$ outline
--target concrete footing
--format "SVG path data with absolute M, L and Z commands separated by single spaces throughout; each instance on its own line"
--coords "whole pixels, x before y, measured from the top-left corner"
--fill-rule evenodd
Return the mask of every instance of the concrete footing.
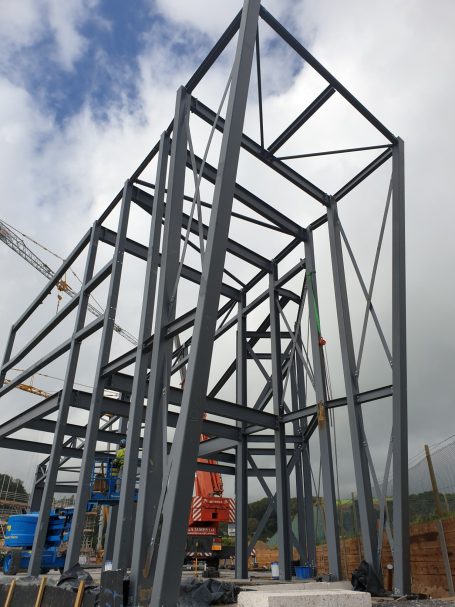
M 367 593 L 363 593 L 342 589 L 296 589 L 294 585 L 287 586 L 282 584 L 273 588 L 243 591 L 238 595 L 238 607 L 352 607 L 371 607 L 371 596 Z

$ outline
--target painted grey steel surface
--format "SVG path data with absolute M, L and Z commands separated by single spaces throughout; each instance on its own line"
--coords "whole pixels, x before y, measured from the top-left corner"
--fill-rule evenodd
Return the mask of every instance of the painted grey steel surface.
M 377 480 L 361 416 L 378 401 L 393 400 L 393 440 L 386 471 L 393 453 L 393 526 L 394 572 L 394 590 L 401 595 L 410 590 L 407 465 L 406 304 L 405 281 L 404 145 L 255 0 L 245 0 L 244 7 L 185 86 L 178 90 L 174 119 L 125 185 L 11 329 L 0 371 L 0 398 L 48 364 L 69 352 L 63 390 L 0 425 L 0 447 L 42 453 L 46 458 L 39 464 L 30 506 L 41 511 L 29 571 L 37 574 L 52 499 L 57 491 L 76 489 L 59 474 L 80 467 L 73 527 L 65 563 L 68 567 L 78 560 L 94 458 L 126 435 L 127 443 L 117 520 L 111 516 L 108 546 L 115 568 L 131 571 L 131 602 L 140 605 L 175 605 L 184 551 L 195 469 L 234 476 L 237 505 L 236 530 L 236 577 L 247 577 L 249 554 L 274 511 L 277 515 L 281 579 L 290 579 L 293 545 L 302 563 L 316 559 L 310 446 L 319 441 L 330 574 L 340 578 L 340 556 L 330 418 L 341 407 L 347 407 L 365 558 L 379 571 L 371 487 Z M 380 153 L 333 194 L 326 192 L 284 161 L 292 156 L 276 156 L 289 139 L 298 136 L 308 120 L 317 120 L 319 109 L 340 95 L 387 140 L 385 144 L 325 151 L 295 157 L 342 154 L 377 149 Z M 374 275 L 383 239 L 380 235 L 370 288 L 366 285 L 338 216 L 344 198 L 390 160 L 392 167 L 392 281 L 392 348 L 388 345 L 372 302 Z M 267 144 L 262 84 L 266 75 L 259 45 L 258 17 L 327 82 L 326 88 L 294 119 L 291 115 L 283 132 Z M 357 377 L 362 357 L 355 361 L 343 242 L 366 300 L 360 350 L 364 345 L 367 320 L 370 314 L 392 370 L 391 382 L 361 391 Z M 324 229 L 330 245 L 331 272 L 328 277 L 334 288 L 345 392 L 333 399 L 328 392 L 321 325 L 327 321 L 319 313 L 313 233 Z M 142 299 L 137 347 L 110 358 L 124 257 L 128 255 L 146 263 L 145 278 L 136 295 Z M 244 153 L 260 161 L 262 169 L 291 184 L 298 192 L 296 204 L 320 204 L 325 212 L 308 226 L 302 226 L 299 213 L 292 217 L 282 212 L 278 201 L 265 202 L 257 192 L 237 182 L 237 170 Z M 16 337 L 42 302 L 87 248 L 86 269 L 81 290 L 31 338 L 21 340 L 24 346 L 15 349 Z M 237 32 L 237 50 L 231 76 L 226 117 L 195 98 L 196 88 Z M 230 238 L 231 216 L 253 229 L 268 229 L 272 239 L 277 231 L 286 243 L 271 260 L 255 249 L 254 239 Z M 90 336 L 99 338 L 94 387 L 91 393 L 73 389 L 81 343 Z M 220 159 L 213 166 L 192 150 L 190 115 L 222 136 Z M 77 314 L 73 332 L 5 384 L 7 375 L 37 348 L 72 313 Z M 252 68 L 257 73 L 260 143 L 242 131 Z M 256 478 L 269 503 L 252 537 L 248 537 L 248 479 Z M 214 343 L 229 332 L 238 331 L 228 365 L 217 370 L 213 388 L 207 390 Z M 129 213 L 135 204 L 151 218 L 148 246 L 128 237 Z M 102 317 L 86 324 L 85 314 L 90 293 L 103 282 L 109 282 L 108 307 Z M 176 305 L 187 281 L 197 286 L 197 306 L 176 317 Z M 298 535 L 290 532 L 290 479 L 295 479 L 298 502 Z M 112 259 L 94 273 L 98 241 L 112 246 Z M 226 259 L 239 258 L 250 270 L 246 279 L 228 270 Z M 212 205 L 198 199 L 197 179 L 214 189 Z M 54 442 L 24 440 L 18 433 L 24 429 L 38 430 Z M 68 421 L 72 409 L 89 412 L 87 427 Z M 201 255 L 200 267 L 181 256 L 186 245 Z M 103 224 L 120 206 L 120 218 L 117 232 Z M 260 374 L 257 394 L 250 390 L 250 367 Z M 304 346 L 302 312 L 309 321 L 309 353 Z M 230 402 L 222 392 L 235 376 L 235 394 Z M 156 159 L 155 184 L 144 173 Z M 195 215 L 184 212 L 184 202 L 193 202 L 193 192 Z M 234 198 L 247 212 L 231 211 Z M 104 389 L 119 391 L 119 399 L 107 396 Z M 314 385 L 315 400 L 308 394 L 307 383 Z M 199 203 L 210 219 L 203 222 Z M 260 306 L 268 310 L 258 323 Z M 136 518 L 134 491 L 139 489 Z M 187 379 L 177 388 L 180 372 Z M 200 443 L 201 432 L 209 438 Z
M 144 342 L 152 334 L 154 303 L 158 269 L 159 265 L 159 245 L 164 206 L 165 185 L 170 145 L 169 136 L 165 133 L 161 135 L 154 202 L 150 232 L 149 247 L 143 297 L 144 305 L 142 311 L 138 344 L 136 355 L 136 363 L 131 395 L 131 412 L 128 418 L 127 443 L 118 511 L 117 524 L 112 562 L 114 569 L 126 569 L 129 564 L 127 558 L 128 553 L 124 545 L 131 539 L 133 524 L 134 494 L 136 485 L 137 463 L 139 452 L 144 399 L 146 395 L 146 379 L 151 357 L 150 353 L 144 351 Z
M 141 471 L 131 570 L 131 578 L 133 602 L 139 603 L 139 596 L 145 588 L 150 588 L 152 568 L 144 566 L 150 546 L 154 541 L 152 534 L 155 524 L 163 483 L 163 476 L 166 466 L 166 425 L 164 411 L 167 406 L 166 399 L 171 373 L 172 339 L 166 338 L 163 328 L 175 318 L 176 301 L 175 283 L 179 265 L 180 245 L 180 232 L 182 224 L 183 198 L 185 182 L 185 165 L 187 145 L 189 112 L 189 95 L 182 86 L 177 93 L 169 174 L 169 189 L 165 215 L 163 238 L 163 254 L 157 298 L 155 329 L 155 337 L 150 368 L 150 379 L 148 393 L 148 403 L 144 429 L 143 464 Z
M 281 580 L 290 580 L 292 576 L 291 567 L 290 520 L 290 493 L 287 466 L 285 435 L 285 424 L 280 420 L 275 431 L 275 456 L 276 478 L 276 502 L 278 533 L 279 575 Z M 272 367 L 272 390 L 273 408 L 275 415 L 281 417 L 284 412 L 284 401 L 282 367 L 282 353 L 280 331 L 280 320 L 278 306 L 278 295 L 275 284 L 279 273 L 275 264 L 269 276 L 269 293 Z
M 327 398 L 325 378 L 326 376 L 325 363 L 320 343 L 322 337 L 318 319 L 319 313 L 313 239 L 312 234 L 305 243 L 306 269 L 306 274 L 308 282 L 308 291 L 309 319 L 314 371 L 315 390 L 317 401 L 317 423 L 321 456 L 322 477 L 326 522 L 326 534 L 328 549 L 329 574 L 340 580 L 340 553 L 338 520 L 336 508 L 336 499 L 331 435 L 326 404 Z
M 373 566 L 375 570 L 379 570 L 375 528 L 376 522 L 368 463 L 365 448 L 363 419 L 361 405 L 357 399 L 359 389 L 348 300 L 342 247 L 337 206 L 333 198 L 327 212 L 332 265 L 342 360 L 352 447 L 362 539 L 365 560 Z
M 392 251 L 393 257 L 392 280 L 392 327 L 393 383 L 394 387 L 393 400 L 393 499 L 394 543 L 394 589 L 399 594 L 405 594 L 410 591 L 410 576 L 408 482 L 407 383 L 406 332 L 405 224 L 404 148 L 404 142 L 399 138 L 393 150 L 392 184 L 393 190 L 392 213 Z
M 245 424 L 237 421 L 241 433 L 236 448 L 236 464 L 235 487 L 236 503 L 235 552 L 236 556 L 235 565 L 235 575 L 238 580 L 248 578 L 248 448 L 247 436 L 244 434 Z M 238 306 L 238 316 L 236 342 L 236 400 L 239 405 L 247 407 L 248 399 L 247 383 L 246 330 L 247 321 L 244 311 L 246 300 L 245 294 Z
M 118 300 L 123 263 L 124 251 L 131 201 L 131 182 L 127 180 L 124 187 L 118 226 L 117 240 L 113 260 L 113 268 L 110 280 L 105 313 L 103 319 L 103 327 L 95 377 L 95 386 L 92 396 L 79 480 L 70 537 L 65 562 L 65 569 L 69 569 L 79 562 L 79 556 L 82 540 L 87 504 L 90 493 L 90 481 L 93 469 L 99 423 L 102 411 L 101 404 L 105 386 L 105 381 L 102 377 L 102 369 L 109 359 Z
M 35 536 L 28 571 L 29 575 L 38 575 L 41 571 L 41 560 L 47 534 L 49 519 L 62 452 L 62 447 L 66 433 L 66 428 L 70 406 L 70 401 L 74 385 L 77 365 L 81 347 L 81 343 L 73 339 L 71 346 L 63 388 L 59 403 L 59 407 L 51 453 L 47 471 L 43 495 L 41 501 Z M 74 335 L 84 327 L 90 295 L 85 291 L 86 286 L 93 276 L 99 236 L 99 227 L 95 224 L 92 229 L 87 256 L 86 267 L 81 288 L 82 294 L 79 300 L 77 315 L 74 330 Z
M 226 128 L 223 134 L 219 162 L 220 168 L 215 185 L 209 231 L 203 261 L 201 282 L 187 374 L 181 410 L 169 462 L 169 474 L 165 488 L 166 492 L 162 511 L 163 521 L 152 593 L 151 604 L 166 606 L 175 605 L 181 576 L 180 569 L 169 565 L 180 561 L 185 546 L 196 459 L 202 426 L 202 413 L 201 402 L 207 390 L 215 330 L 216 314 L 220 295 L 239 155 L 258 20 L 260 0 L 246 0 L 242 14 L 236 53 L 232 74 L 226 118 Z

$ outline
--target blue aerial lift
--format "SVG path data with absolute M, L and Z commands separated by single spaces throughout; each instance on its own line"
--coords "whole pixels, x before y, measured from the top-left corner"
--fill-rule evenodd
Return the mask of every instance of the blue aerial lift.
M 4 546 L 7 551 L 3 559 L 3 572 L 8 575 L 15 575 L 17 572 L 27 570 L 31 554 L 39 513 L 33 512 L 27 514 L 11 515 L 8 520 L 5 536 Z M 46 573 L 53 568 L 63 571 L 65 560 L 67 543 L 69 538 L 73 515 L 73 508 L 62 508 L 51 511 L 44 550 L 42 555 L 41 572 Z M 117 503 L 119 499 L 119 492 L 118 479 L 112 465 L 113 457 L 97 457 L 92 475 L 90 499 L 87 508 L 88 513 L 98 505 L 111 505 Z

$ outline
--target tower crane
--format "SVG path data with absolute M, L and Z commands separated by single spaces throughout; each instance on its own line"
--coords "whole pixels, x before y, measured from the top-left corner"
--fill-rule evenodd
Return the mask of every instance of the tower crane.
M 15 387 L 17 388 L 28 392 L 42 397 L 44 398 L 48 398 L 52 394 L 30 384 L 20 384 Z M 11 383 L 11 380 L 5 378 L 4 381 L 5 384 Z
M 18 235 L 13 227 L 0 220 L 0 240 L 4 242 L 7 246 L 20 256 L 47 278 L 50 279 L 53 277 L 54 273 L 49 266 L 42 261 L 27 245 L 23 239 Z M 137 345 L 137 339 L 130 333 L 118 325 L 114 323 L 114 330 L 133 345 Z M 61 279 L 56 286 L 58 290 L 67 293 L 71 298 L 75 297 L 76 293 L 65 280 Z M 88 309 L 94 316 L 99 317 L 104 313 L 89 302 Z

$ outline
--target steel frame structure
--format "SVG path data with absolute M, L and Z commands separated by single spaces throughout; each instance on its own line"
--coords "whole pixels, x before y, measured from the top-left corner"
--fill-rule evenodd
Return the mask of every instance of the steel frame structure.
M 65 565 L 78 562 L 91 472 L 99 443 L 117 443 L 126 435 L 127 443 L 120 502 L 110 523 L 116 534 L 110 540 L 114 568 L 130 570 L 132 604 L 175 605 L 179 586 L 195 470 L 216 470 L 235 477 L 236 505 L 236 578 L 246 578 L 248 556 L 273 510 L 277 513 L 280 578 L 290 579 L 292 546 L 298 549 L 302 562 L 316 557 L 309 443 L 313 435 L 319 439 L 329 564 L 332 579 L 340 578 L 340 553 L 329 411 L 347 406 L 365 560 L 380 572 L 380 539 L 385 526 L 394 549 L 394 590 L 400 594 L 410 591 L 407 486 L 406 314 L 405 289 L 404 142 L 391 133 L 256 0 L 245 0 L 244 6 L 190 80 L 178 90 L 174 119 L 140 166 L 11 329 L 0 373 L 0 397 L 64 354 L 68 356 L 63 389 L 0 426 L 0 447 L 44 453 L 47 457 L 38 468 L 31 506 L 40 512 L 29 572 L 38 574 L 53 495 L 73 488 L 58 482 L 58 473 L 69 459 L 81 459 L 73 525 Z M 387 140 L 377 157 L 333 195 L 324 192 L 277 156 L 277 152 L 334 94 L 342 97 Z M 256 58 L 260 109 L 262 104 L 258 20 L 262 20 L 327 82 L 327 87 L 269 147 L 264 145 L 262 115 L 260 144 L 242 132 L 252 68 Z M 389 349 L 372 302 L 377 257 L 369 289 L 363 279 L 337 213 L 342 199 L 389 160 L 392 165 L 392 178 L 384 218 L 392 207 L 392 345 Z M 359 387 L 343 255 L 343 243 L 352 260 L 366 300 L 362 348 L 368 317 L 375 323 L 392 369 L 392 384 L 361 393 Z M 329 400 L 319 314 L 313 233 L 327 224 L 346 396 Z M 324 207 L 323 215 L 305 228 L 236 182 L 241 148 Z M 374 517 L 372 487 L 379 488 L 363 426 L 362 404 L 389 397 L 393 400 L 393 428 L 386 468 L 387 476 L 393 462 L 393 537 L 382 496 L 379 531 Z M 114 360 L 110 358 L 124 259 L 128 255 L 146 262 L 138 345 Z M 13 354 L 16 335 L 68 269 L 83 253 L 87 256 L 82 288 L 25 346 Z M 246 215 L 242 218 L 280 232 L 289 242 L 272 260 L 228 236 L 234 198 L 262 217 L 261 222 Z M 237 47 L 228 87 L 225 119 L 193 96 L 194 89 L 237 33 Z M 189 121 L 193 114 L 221 133 L 222 139 L 217 168 L 193 154 Z M 6 375 L 73 312 L 76 318 L 71 336 L 6 384 Z M 100 336 L 93 393 L 74 389 L 82 342 L 96 333 Z M 230 364 L 209 392 L 208 387 L 214 342 L 231 329 L 236 331 L 236 351 Z M 270 504 L 250 543 L 247 532 L 248 477 L 258 478 Z M 127 237 L 129 215 L 134 204 L 151 215 L 149 247 Z M 226 263 L 226 255 L 238 257 L 255 269 L 254 278 L 234 288 Z M 103 283 L 108 284 L 106 312 L 91 322 L 85 322 L 90 294 Z M 177 317 L 176 306 L 183 281 L 190 281 L 198 286 L 197 306 L 191 311 Z M 255 362 L 265 379 L 257 402 L 251 404 L 248 387 L 248 360 Z M 203 225 L 199 189 L 201 179 L 214 185 L 209 225 Z M 297 537 L 291 531 L 289 504 L 291 473 L 295 477 L 299 524 Z M 13 437 L 21 429 L 33 429 L 54 434 L 52 444 Z M 183 213 L 188 168 L 196 176 L 191 215 Z M 186 265 L 180 252 L 189 245 L 201 252 L 202 270 Z M 98 243 L 112 245 L 112 259 L 95 273 Z M 282 262 L 301 245 L 306 256 L 285 273 L 280 271 Z M 87 426 L 67 422 L 72 408 L 88 411 Z M 301 322 L 304 309 L 308 313 L 311 355 L 305 350 Z M 216 397 L 235 375 L 235 403 Z M 250 325 L 254 311 L 268 301 L 268 313 L 253 331 Z M 140 179 L 156 155 L 157 162 L 155 186 Z M 115 209 L 119 208 L 118 230 L 107 229 L 105 223 Z M 186 365 L 184 387 L 172 385 L 173 376 Z M 274 468 L 262 468 L 256 460 L 263 455 L 275 458 Z M 306 381 L 312 382 L 317 402 L 307 402 Z M 296 306 L 294 327 L 284 313 L 286 306 Z M 296 277 L 302 282 L 299 294 L 286 287 Z M 191 335 L 175 348 L 176 337 L 190 329 Z M 252 297 L 255 287 L 265 280 L 269 282 L 263 292 Z M 119 400 L 105 395 L 106 387 L 120 392 Z M 217 465 L 198 461 L 200 457 L 216 459 Z M 140 488 L 137 507 L 133 499 L 134 487 Z M 271 490 L 267 478 L 275 477 L 276 491 Z M 175 428 L 173 439 L 168 443 L 167 428 Z M 197 235 L 199 247 L 190 241 L 189 234 Z M 271 374 L 266 369 L 262 360 L 270 360 Z M 134 375 L 122 372 L 134 364 Z M 200 444 L 201 432 L 211 437 Z M 45 419 L 57 412 L 56 420 Z

